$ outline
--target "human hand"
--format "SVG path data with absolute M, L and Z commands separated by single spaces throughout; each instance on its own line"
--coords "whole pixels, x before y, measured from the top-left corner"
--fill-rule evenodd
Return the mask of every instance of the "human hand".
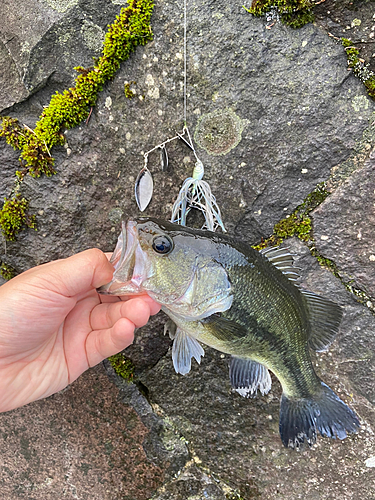
M 116 297 L 98 295 L 95 289 L 111 280 L 114 270 L 104 253 L 97 249 L 91 249 L 65 259 L 48 263 L 28 270 L 0 287 L 0 411 L 6 411 L 50 395 L 64 388 L 90 367 L 127 347 L 133 340 L 134 328 L 144 326 L 151 315 L 160 311 L 160 306 L 146 295 L 124 301 Z

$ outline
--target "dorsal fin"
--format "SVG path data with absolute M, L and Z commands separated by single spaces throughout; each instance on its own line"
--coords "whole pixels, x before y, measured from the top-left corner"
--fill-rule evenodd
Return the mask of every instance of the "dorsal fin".
M 310 347 L 318 352 L 326 350 L 338 333 L 343 313 L 342 308 L 337 304 L 325 298 L 307 290 L 299 289 L 305 299 L 308 310 L 311 328 L 311 334 L 309 340 Z
M 271 247 L 260 250 L 260 253 L 264 256 L 291 281 L 295 281 L 299 279 L 300 276 L 298 270 L 294 265 L 293 258 L 288 249 L 284 248 L 276 247 Z

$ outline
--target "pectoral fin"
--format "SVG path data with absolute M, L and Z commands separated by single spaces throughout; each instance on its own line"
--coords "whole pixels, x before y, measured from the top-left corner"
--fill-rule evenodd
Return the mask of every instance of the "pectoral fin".
M 191 358 L 195 358 L 199 365 L 200 364 L 201 358 L 204 354 L 204 350 L 196 339 L 179 328 L 177 328 L 172 349 L 172 358 L 175 371 L 183 375 L 187 374 L 191 368 Z
M 232 356 L 230 367 L 230 378 L 232 387 L 241 395 L 245 397 L 252 397 L 256 395 L 258 388 L 262 395 L 266 394 L 270 391 L 272 382 L 268 369 L 261 364 L 248 358 L 243 358 Z
M 214 314 L 209 317 L 202 319 L 201 322 L 207 328 L 211 330 L 213 335 L 219 340 L 226 341 L 236 339 L 240 339 L 244 337 L 248 334 L 247 330 L 236 322 L 220 316 L 216 314 Z

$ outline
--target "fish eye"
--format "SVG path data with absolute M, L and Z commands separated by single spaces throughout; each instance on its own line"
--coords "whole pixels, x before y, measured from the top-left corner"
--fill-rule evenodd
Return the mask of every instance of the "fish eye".
M 154 250 L 158 253 L 162 254 L 166 254 L 170 253 L 173 248 L 173 244 L 171 239 L 169 237 L 162 235 L 157 235 L 153 240 L 152 246 Z

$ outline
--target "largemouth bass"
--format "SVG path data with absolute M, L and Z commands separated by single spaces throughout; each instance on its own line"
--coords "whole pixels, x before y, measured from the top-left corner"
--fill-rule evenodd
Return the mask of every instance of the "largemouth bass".
M 226 235 L 188 228 L 151 218 L 142 218 L 125 222 L 112 258 L 115 269 L 112 281 L 99 289 L 99 293 L 118 295 L 147 294 L 162 305 L 162 310 L 172 319 L 174 327 L 169 327 L 174 338 L 172 353 L 173 364 L 178 373 L 185 374 L 190 371 L 192 357 L 199 363 L 204 353 L 201 343 L 231 355 L 230 376 L 232 385 L 242 396 L 254 396 L 259 391 L 265 395 L 271 388 L 270 370 L 279 380 L 282 386 L 279 429 L 282 442 L 286 447 L 297 448 L 306 441 L 310 446 L 316 441 L 317 431 L 323 436 L 342 439 L 357 431 L 360 425 L 357 415 L 316 375 L 311 361 L 309 348 L 319 351 L 325 350 L 337 334 L 342 316 L 342 309 L 334 302 L 298 287 L 295 282 L 298 277 L 291 255 L 284 248 L 271 248 L 260 252 Z

